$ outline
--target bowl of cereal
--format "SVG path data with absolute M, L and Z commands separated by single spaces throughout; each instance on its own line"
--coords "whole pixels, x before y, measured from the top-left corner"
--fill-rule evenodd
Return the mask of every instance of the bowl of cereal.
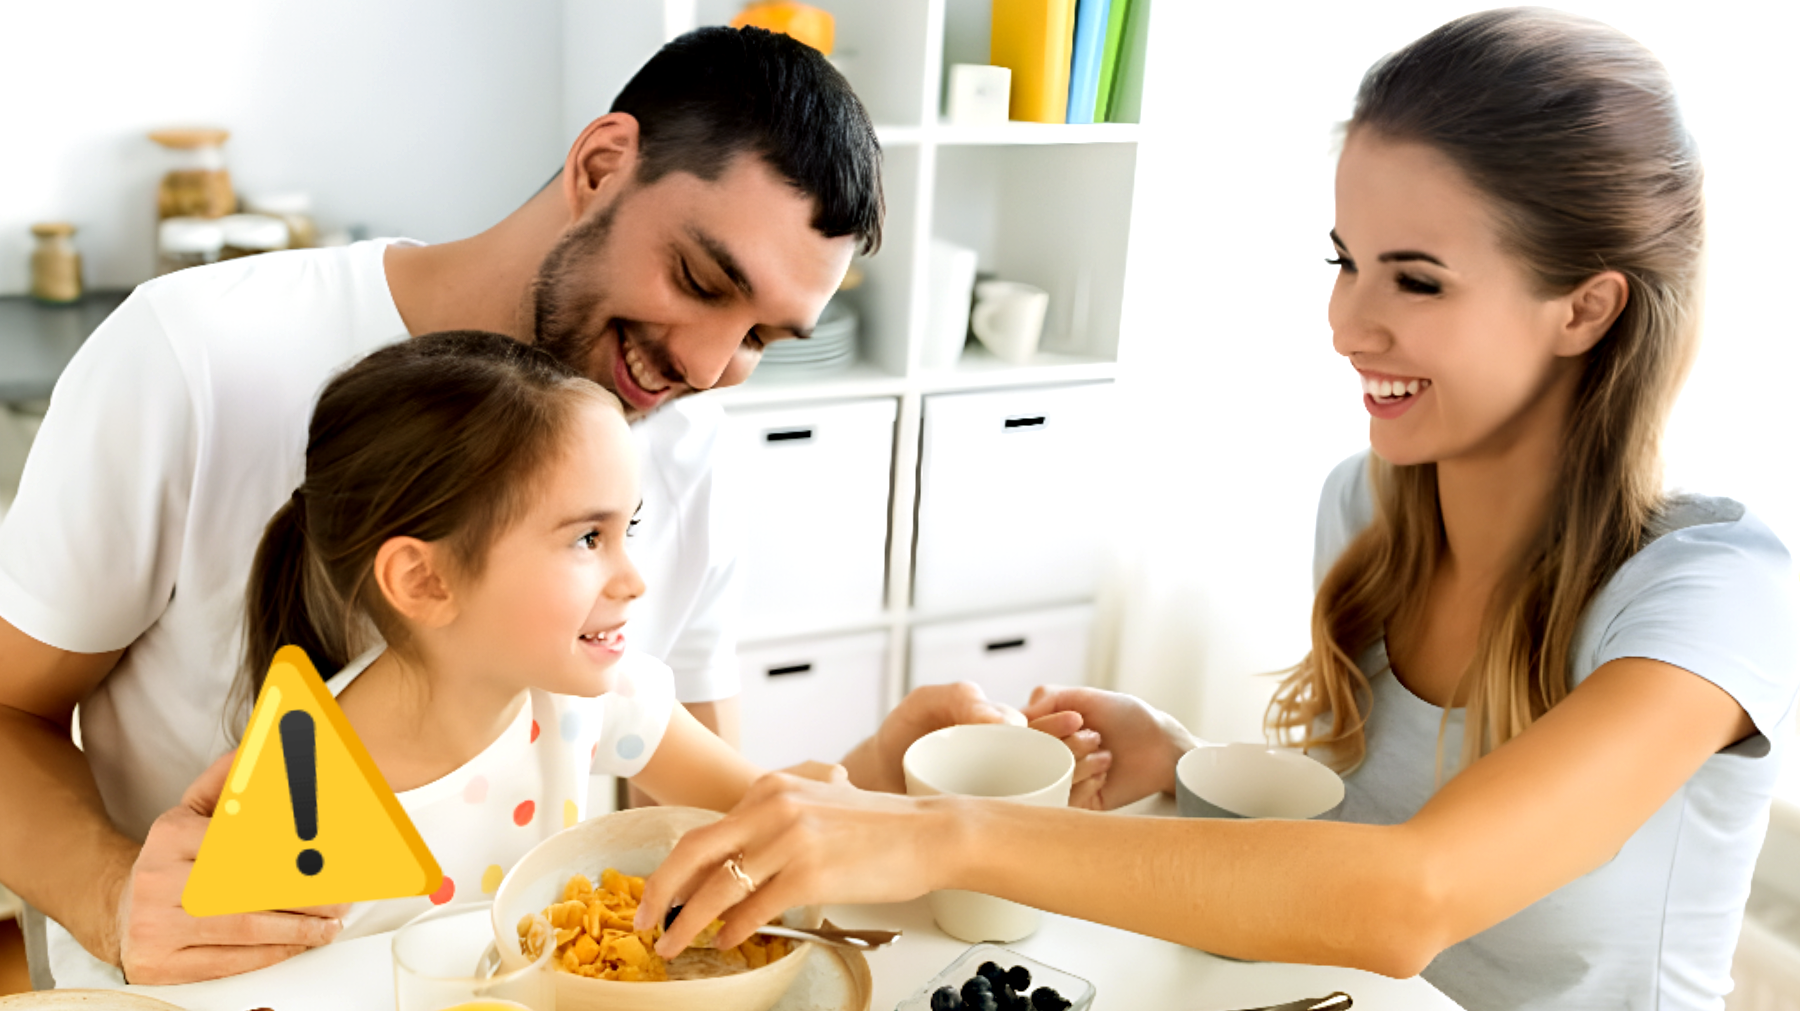
M 547 944 L 555 947 L 551 971 L 555 972 L 558 1011 L 768 1011 L 797 979 L 815 944 L 756 935 L 736 948 L 723 951 L 695 946 L 669 962 L 661 959 L 652 948 L 660 927 L 640 932 L 631 928 L 645 877 L 657 868 L 685 832 L 720 819 L 717 812 L 675 807 L 649 807 L 610 814 L 576 824 L 548 838 L 528 852 L 505 877 L 493 898 L 493 923 L 501 965 L 506 971 L 528 964 Z M 817 907 L 785 913 L 782 921 L 790 926 L 817 927 L 821 921 Z M 535 916 L 549 921 L 551 937 L 530 928 Z

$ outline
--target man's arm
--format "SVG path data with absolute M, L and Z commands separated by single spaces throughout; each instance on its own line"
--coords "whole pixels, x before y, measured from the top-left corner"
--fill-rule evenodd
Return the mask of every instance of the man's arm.
M 62 924 L 92 953 L 111 964 L 120 963 L 118 903 L 140 848 L 112 826 L 86 758 L 70 739 L 74 708 L 112 671 L 123 651 L 79 655 L 44 645 L 0 619 L 0 767 L 8 771 L 0 780 L 0 878 L 32 905 Z

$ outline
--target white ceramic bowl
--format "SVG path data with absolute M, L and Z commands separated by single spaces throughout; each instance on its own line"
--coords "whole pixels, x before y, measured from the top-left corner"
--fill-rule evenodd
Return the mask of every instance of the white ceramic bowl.
M 505 877 L 493 899 L 493 921 L 502 966 L 509 970 L 527 964 L 516 933 L 519 920 L 560 900 L 567 881 L 578 872 L 597 883 L 603 870 L 610 867 L 634 876 L 646 876 L 658 866 L 686 831 L 719 820 L 717 812 L 675 807 L 653 807 L 620 812 L 585 821 L 553 835 L 528 852 Z M 816 945 L 800 941 L 789 955 L 761 968 L 728 977 L 660 982 L 629 982 L 594 979 L 557 971 L 556 1000 L 558 1011 L 768 1011 L 794 982 Z M 817 907 L 789 911 L 783 918 L 791 926 L 817 927 L 821 921 Z

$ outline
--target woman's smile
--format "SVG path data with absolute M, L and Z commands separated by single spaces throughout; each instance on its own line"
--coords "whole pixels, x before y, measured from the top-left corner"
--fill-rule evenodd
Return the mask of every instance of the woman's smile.
M 1373 372 L 1358 369 L 1363 391 L 1365 408 L 1377 419 L 1390 420 L 1400 417 L 1424 394 L 1430 390 L 1432 383 L 1431 379 Z

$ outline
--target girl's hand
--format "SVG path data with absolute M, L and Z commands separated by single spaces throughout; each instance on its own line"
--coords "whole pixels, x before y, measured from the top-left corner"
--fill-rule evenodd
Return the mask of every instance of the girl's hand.
M 1082 733 L 1098 735 L 1085 758 L 1082 749 L 1091 746 L 1069 739 L 1080 760 L 1088 765 L 1089 782 L 1083 783 L 1083 766 L 1078 764 L 1076 789 L 1072 792 L 1071 805 L 1103 810 L 1119 807 L 1159 792 L 1174 793 L 1176 762 L 1199 742 L 1177 721 L 1133 696 L 1096 689 L 1043 686 L 1035 689 L 1024 714 L 1035 726 L 1078 713 Z
M 736 945 L 789 908 L 827 901 L 858 903 L 907 901 L 939 887 L 948 868 L 936 853 L 953 851 L 956 826 L 945 797 L 915 799 L 862 791 L 848 785 L 820 783 L 776 773 L 761 778 L 726 819 L 688 832 L 647 882 L 635 921 L 640 929 L 661 923 L 670 906 L 680 902 L 685 908 L 655 946 L 660 955 L 673 958 L 713 919 L 725 921 L 717 942 L 720 949 Z M 751 892 L 723 866 L 732 857 L 757 888 Z

